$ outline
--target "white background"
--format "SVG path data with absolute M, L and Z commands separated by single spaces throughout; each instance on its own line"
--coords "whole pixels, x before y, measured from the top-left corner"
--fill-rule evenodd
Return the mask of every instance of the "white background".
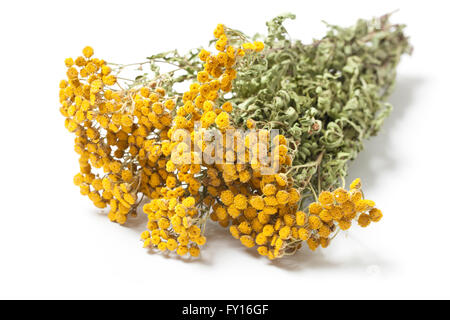
M 44 1 L 2 1 L 0 5 L 0 82 L 1 103 L 0 244 L 0 298 L 229 298 L 242 299 L 381 298 L 450 298 L 449 211 L 448 137 L 450 109 L 449 52 L 449 19 L 445 1 L 225 1 Z M 366 148 L 351 166 L 350 178 L 362 177 L 368 197 L 375 199 L 385 215 L 381 222 L 364 229 L 354 226 L 347 235 L 341 233 L 330 247 L 313 253 L 303 250 L 294 257 L 271 262 L 246 249 L 225 230 L 212 225 L 207 233 L 208 241 L 200 260 L 188 260 L 147 253 L 141 246 L 139 235 L 145 227 L 145 217 L 120 226 L 109 222 L 104 212 L 93 207 L 88 199 L 80 195 L 71 178 L 77 171 L 77 157 L 73 149 L 73 136 L 64 129 L 64 120 L 58 110 L 58 83 L 65 75 L 64 57 L 77 56 L 85 45 L 93 45 L 97 56 L 109 61 L 127 63 L 142 61 L 147 55 L 177 47 L 182 51 L 209 43 L 215 25 L 220 22 L 251 34 L 265 31 L 265 22 L 277 14 L 290 11 L 297 14 L 297 20 L 287 23 L 291 36 L 307 42 L 313 37 L 320 38 L 326 29 L 320 20 L 342 25 L 352 25 L 357 19 L 381 15 L 400 8 L 393 18 L 394 22 L 405 23 L 415 49 L 413 56 L 404 58 L 398 69 L 398 84 L 390 100 L 395 108 L 379 135 L 367 142 Z

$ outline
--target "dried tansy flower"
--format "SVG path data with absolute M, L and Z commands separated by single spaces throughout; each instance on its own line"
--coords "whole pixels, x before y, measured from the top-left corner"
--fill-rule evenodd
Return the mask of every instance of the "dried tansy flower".
M 263 41 L 250 42 L 244 34 L 220 24 L 213 31 L 215 52 L 204 49 L 193 50 L 183 57 L 175 51 L 150 56 L 145 62 L 129 65 L 111 64 L 94 57 L 94 50 L 90 47 L 84 48 L 80 57 L 66 59 L 67 79 L 60 82 L 60 111 L 66 119 L 66 128 L 75 134 L 75 150 L 80 156 L 80 172 L 74 176 L 74 184 L 99 208 L 108 208 L 110 220 L 122 224 L 131 216 L 137 215 L 139 204 L 148 218 L 147 229 L 140 234 L 144 247 L 161 252 L 174 252 L 179 255 L 197 257 L 206 241 L 205 233 L 206 223 L 211 219 L 225 228 L 247 248 L 255 248 L 259 254 L 274 259 L 293 254 L 305 243 L 312 250 L 327 246 L 339 230 L 348 230 L 354 221 L 362 227 L 381 220 L 382 214 L 373 201 L 364 198 L 360 179 L 353 180 L 348 191 L 341 185 L 346 173 L 346 164 L 362 149 L 362 140 L 376 133 L 391 107 L 383 101 L 392 88 L 397 63 L 401 54 L 409 50 L 407 38 L 402 33 L 403 26 L 389 24 L 387 15 L 370 23 L 359 21 L 356 26 L 345 29 L 333 27 L 326 37 L 310 45 L 288 40 L 282 22 L 291 15 L 277 17 L 268 23 L 269 33 Z M 123 70 L 136 64 L 140 71 L 148 64 L 150 71 L 128 80 L 119 76 Z M 167 73 L 160 73 L 159 66 L 162 62 L 177 67 Z M 177 93 L 175 84 L 188 83 L 189 90 Z

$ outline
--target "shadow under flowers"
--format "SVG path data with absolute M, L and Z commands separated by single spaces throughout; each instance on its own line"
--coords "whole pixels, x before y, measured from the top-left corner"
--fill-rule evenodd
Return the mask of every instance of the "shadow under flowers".
M 216 223 L 210 222 L 207 226 L 207 245 L 202 252 L 201 260 L 206 260 L 208 265 L 213 265 L 214 256 L 226 250 L 240 253 L 245 252 L 253 259 L 255 259 L 255 263 L 265 263 L 266 265 L 293 272 L 302 270 L 315 269 L 331 269 L 346 268 L 358 270 L 364 270 L 371 265 L 381 266 L 385 268 L 389 267 L 386 261 L 384 261 L 368 248 L 363 248 L 367 255 L 361 256 L 357 254 L 345 254 L 346 258 L 335 259 L 325 254 L 329 250 L 333 250 L 333 246 L 337 244 L 332 241 L 329 248 L 324 249 L 320 248 L 313 252 L 305 245 L 293 255 L 283 257 L 272 261 L 258 254 L 255 247 L 249 249 L 244 247 L 239 240 L 233 238 L 227 228 L 223 228 Z M 356 239 L 349 237 L 343 241 L 350 241 L 354 243 Z M 346 245 L 340 242 L 339 246 Z M 339 236 L 345 236 L 345 234 L 340 234 Z

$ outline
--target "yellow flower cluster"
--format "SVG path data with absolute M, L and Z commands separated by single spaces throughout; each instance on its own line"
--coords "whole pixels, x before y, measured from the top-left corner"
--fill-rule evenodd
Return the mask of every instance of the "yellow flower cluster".
M 330 240 L 330 236 L 338 229 L 346 230 L 350 228 L 352 220 L 356 220 L 360 226 L 365 227 L 372 222 L 378 222 L 382 217 L 381 211 L 375 207 L 374 201 L 363 199 L 359 178 L 353 182 L 349 191 L 339 188 L 332 192 L 326 191 L 321 192 L 317 201 L 310 204 L 307 212 L 296 210 L 300 196 L 296 190 L 288 187 L 283 176 L 279 174 L 274 176 L 262 176 L 250 193 L 247 189 L 231 187 L 220 194 L 221 204 L 215 207 L 215 218 L 225 227 L 228 223 L 228 219 L 232 219 L 230 233 L 248 247 L 257 246 L 258 253 L 272 259 L 291 254 L 301 247 L 302 242 L 306 242 L 310 249 L 314 251 L 319 245 L 326 248 Z
M 382 212 L 375 205 L 374 201 L 363 198 L 360 179 L 358 177 L 350 186 L 349 192 L 343 188 L 338 188 L 332 192 L 328 191 L 322 191 L 319 196 L 317 201 L 310 204 L 308 210 L 308 214 L 301 212 L 297 212 L 297 224 L 301 223 L 309 229 L 310 235 L 307 243 L 311 250 L 315 250 L 320 244 L 324 247 L 328 246 L 330 234 L 337 229 L 346 230 L 350 228 L 354 219 L 362 227 L 367 227 L 372 222 L 378 222 L 382 217 Z
M 218 222 L 224 227 L 228 227 L 233 237 L 240 240 L 244 246 L 250 247 L 258 246 L 258 252 L 262 255 L 274 258 L 281 256 L 284 245 L 283 241 L 290 237 L 290 227 L 287 235 L 285 226 L 291 226 L 295 219 L 295 213 L 300 197 L 298 190 L 292 187 L 293 181 L 286 174 L 293 159 L 287 153 L 286 139 L 282 136 L 275 136 L 274 141 L 270 141 L 268 131 L 262 129 L 253 131 L 245 137 L 245 141 L 239 141 L 240 137 L 236 136 L 237 141 L 228 148 L 224 148 L 226 157 L 236 159 L 234 164 L 228 162 L 223 165 L 218 165 L 208 172 L 211 182 L 215 181 L 219 175 L 222 181 L 211 187 L 211 194 L 216 196 L 211 219 Z M 252 139 L 252 135 L 257 136 L 257 143 L 253 145 L 248 143 Z M 261 157 L 262 150 L 267 153 L 267 157 Z
M 199 54 L 199 59 L 204 62 L 204 69 L 197 74 L 197 82 L 192 83 L 187 91 L 182 95 L 182 105 L 178 107 L 168 134 L 169 141 L 162 141 L 163 146 L 167 146 L 166 165 L 165 170 L 169 173 L 158 197 L 152 197 L 151 201 L 144 205 L 144 211 L 148 216 L 148 230 L 142 233 L 141 237 L 144 241 L 144 247 L 152 247 L 163 251 L 168 250 L 173 251 L 182 256 L 188 253 L 192 256 L 199 256 L 201 247 L 206 241 L 204 234 L 205 225 L 210 213 L 210 207 L 214 204 L 218 189 L 223 184 L 213 166 L 205 163 L 201 153 L 206 149 L 205 136 L 214 129 L 223 132 L 231 128 L 229 113 L 233 110 L 231 103 L 225 102 L 221 105 L 217 102 L 223 94 L 231 91 L 232 83 L 237 74 L 235 67 L 239 59 L 247 53 L 256 51 L 256 47 L 252 49 L 244 49 L 230 45 L 226 33 L 226 28 L 219 24 L 213 34 L 217 37 L 216 48 L 219 52 L 215 55 L 203 49 Z M 200 124 L 200 128 L 195 127 L 196 122 Z
M 294 253 L 305 241 L 313 251 L 319 246 L 328 247 L 331 235 L 338 229 L 347 230 L 354 219 L 363 227 L 380 220 L 382 216 L 373 201 L 364 199 L 359 178 L 352 183 L 349 191 L 342 188 L 320 192 L 316 202 L 310 204 L 307 212 L 299 211 L 301 196 L 289 174 L 292 163 L 288 142 L 282 134 L 272 137 L 270 131 L 257 128 L 244 136 L 239 128 L 234 127 L 230 117 L 233 107 L 223 96 L 231 90 L 241 60 L 247 55 L 263 50 L 264 44 L 260 42 L 244 43 L 235 39 L 231 30 L 219 24 L 214 31 L 216 55 L 204 49 L 199 52 L 199 58 L 203 63 L 203 70 L 197 73 L 197 81 L 193 82 L 179 100 L 170 98 L 157 81 L 123 90 L 106 62 L 93 57 L 93 48 L 83 48 L 83 55 L 75 59 L 66 59 L 67 79 L 60 82 L 60 111 L 65 118 L 65 127 L 75 134 L 75 151 L 79 154 L 80 171 L 74 178 L 75 185 L 99 208 L 109 207 L 109 220 L 123 224 L 128 216 L 137 214 L 137 208 L 144 198 L 149 199 L 142 208 L 148 218 L 147 229 L 141 235 L 144 247 L 196 257 L 200 254 L 200 247 L 206 243 L 205 224 L 210 219 L 229 229 L 230 233 L 246 247 L 257 247 L 258 253 L 271 259 Z M 249 119 L 246 123 L 249 129 L 256 128 L 255 122 Z
M 99 208 L 111 207 L 108 215 L 111 220 L 122 224 L 126 222 L 128 214 L 135 215 L 138 204 L 138 193 L 150 197 L 157 197 L 160 192 L 160 187 L 167 177 L 164 153 L 168 154 L 161 141 L 167 139 L 168 130 L 172 121 L 171 111 L 175 106 L 175 101 L 168 99 L 164 100 L 165 90 L 152 84 L 139 90 L 124 90 L 115 87 L 116 77 L 111 74 L 111 69 L 105 61 L 93 57 L 93 48 L 85 47 L 82 55 L 75 59 L 69 58 L 65 61 L 67 68 L 67 79 L 60 82 L 60 112 L 66 118 L 65 125 L 69 131 L 75 133 L 75 150 L 79 155 L 80 172 L 74 177 L 74 184 L 80 187 L 81 194 L 86 195 Z

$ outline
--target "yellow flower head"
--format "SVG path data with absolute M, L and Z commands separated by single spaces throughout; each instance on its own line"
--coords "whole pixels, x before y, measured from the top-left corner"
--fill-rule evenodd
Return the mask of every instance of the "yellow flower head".
M 199 58 L 200 60 L 205 62 L 210 55 L 210 52 L 209 52 L 204 49 L 202 49 L 199 54 Z
M 319 241 L 313 238 L 311 238 L 307 240 L 307 243 L 310 249 L 310 250 L 315 251 L 319 245 Z
M 268 237 L 272 236 L 274 232 L 274 228 L 273 225 L 268 224 L 263 227 L 263 235 L 267 237 Z
M 215 121 L 216 125 L 220 128 L 218 129 L 223 129 L 229 126 L 230 120 L 229 122 L 229 117 L 228 113 L 224 112 L 222 112 L 216 117 Z
M 234 197 L 234 204 L 238 210 L 243 210 L 247 208 L 247 199 L 245 195 L 239 194 Z
M 275 185 L 271 184 L 266 184 L 263 188 L 262 190 L 264 194 L 264 195 L 269 196 L 274 195 L 276 193 L 277 187 L 276 189 Z
M 265 204 L 264 203 L 264 199 L 260 196 L 252 196 L 249 201 L 251 206 L 258 210 L 262 210 L 263 209 Z
M 93 48 L 89 46 L 86 46 L 82 51 L 84 56 L 87 58 L 91 58 L 89 57 L 93 56 L 94 52 Z
M 239 224 L 238 229 L 241 233 L 246 234 L 250 234 L 252 232 L 252 228 L 248 221 L 244 221 Z
M 380 210 L 376 208 L 372 208 L 369 213 L 371 221 L 376 222 L 380 221 L 383 215 L 382 214 L 381 210 Z
M 360 215 L 358 219 L 358 224 L 362 227 L 366 227 L 370 224 L 371 220 L 369 215 L 364 213 Z
M 216 38 L 220 38 L 223 34 L 224 36 L 225 29 L 223 24 L 218 24 L 215 29 L 214 32 L 214 37 Z
M 240 233 L 237 227 L 237 226 L 232 225 L 229 229 L 229 230 L 231 234 L 234 238 L 239 239 L 240 237 Z
M 245 246 L 249 248 L 250 248 L 256 245 L 255 244 L 254 240 L 251 236 L 247 235 L 244 235 L 240 237 L 241 243 Z
M 264 48 L 264 43 L 259 41 L 255 41 L 257 42 L 254 42 L 254 47 L 256 52 L 259 52 L 263 50 Z
M 237 208 L 235 204 L 234 203 L 229 206 L 228 205 L 227 211 L 230 216 L 235 219 L 239 217 L 241 213 L 241 211 Z
M 222 111 L 223 110 L 228 113 L 232 112 L 233 108 L 231 102 L 226 102 L 222 105 L 221 109 L 222 107 Z
M 352 190 L 353 189 L 360 189 L 361 187 L 361 180 L 360 178 L 356 178 L 350 185 L 350 189 Z
M 327 223 L 332 221 L 333 219 L 333 217 L 328 210 L 325 209 L 320 212 L 319 216 L 322 221 Z
M 349 195 L 347 191 L 346 190 L 342 188 L 339 188 L 335 190 L 334 189 L 333 194 L 334 198 L 336 202 L 340 204 L 344 203 L 349 199 Z
M 278 204 L 279 204 L 283 205 L 288 203 L 290 198 L 290 194 L 287 192 L 283 190 L 281 190 L 277 192 L 276 197 Z
M 320 194 L 318 199 L 321 204 L 325 206 L 328 206 L 334 203 L 334 199 L 332 193 L 328 191 L 322 191 Z
M 283 227 L 279 230 L 279 234 L 280 238 L 284 240 L 288 239 L 291 234 L 291 230 L 289 226 L 285 226 Z
M 316 202 L 314 202 L 309 205 L 309 210 L 310 214 L 320 214 L 320 213 L 322 210 L 322 208 L 320 204 Z
M 309 231 L 305 228 L 299 228 L 298 231 L 298 237 L 299 239 L 304 241 L 308 240 L 310 235 L 310 231 Z
M 320 228 L 323 224 L 321 220 L 318 216 L 314 215 L 311 215 L 308 221 L 311 228 L 311 229 L 316 230 Z
M 298 226 L 302 226 L 305 225 L 306 221 L 306 213 L 302 211 L 298 211 L 297 213 L 296 211 L 296 223 Z
M 182 205 L 187 208 L 193 207 L 195 204 L 195 199 L 192 197 L 188 197 L 186 198 L 182 201 Z
M 220 198 L 221 202 L 227 206 L 231 205 L 233 203 L 234 199 L 234 195 L 232 191 L 230 190 L 226 190 L 222 192 L 221 191 Z

